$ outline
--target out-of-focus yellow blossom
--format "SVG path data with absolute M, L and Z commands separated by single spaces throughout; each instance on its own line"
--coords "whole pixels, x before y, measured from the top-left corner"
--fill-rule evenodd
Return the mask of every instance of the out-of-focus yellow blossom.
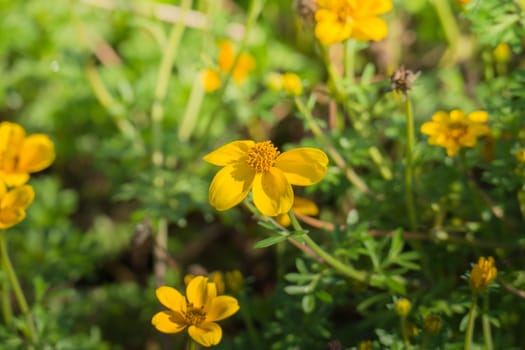
M 220 88 L 222 83 L 219 75 L 215 70 L 208 68 L 201 70 L 201 82 L 206 92 L 211 93 L 219 89 Z
M 473 266 L 470 276 L 470 287 L 475 291 L 482 291 L 486 289 L 492 282 L 496 278 L 497 274 L 497 270 L 495 266 L 494 267 L 495 262 L 493 257 L 480 257 L 477 264 Z
M 243 140 L 229 143 L 204 156 L 204 160 L 214 165 L 223 167 L 215 176 L 209 188 L 209 203 L 219 211 L 227 210 L 240 203 L 248 194 L 252 190 L 254 204 L 263 215 L 274 216 L 288 212 L 292 207 L 294 195 L 291 185 L 308 186 L 319 182 L 326 174 L 328 162 L 328 158 L 324 152 L 315 148 L 299 148 L 281 153 L 270 141 L 257 142 L 250 140 Z
M 0 180 L 0 230 L 9 228 L 21 222 L 26 217 L 26 208 L 32 203 L 35 193 L 31 185 L 25 185 L 8 189 L 2 180 Z
M 215 271 L 210 274 L 209 278 L 211 282 L 215 283 L 217 291 L 217 295 L 221 295 L 225 293 L 225 287 L 224 276 L 222 272 L 220 271 Z
M 417 325 L 411 322 L 408 322 L 405 326 L 405 330 L 408 337 L 410 338 L 414 338 L 418 336 L 420 332 L 420 330 Z
M 255 61 L 252 56 L 246 53 L 241 53 L 239 57 L 236 65 L 232 71 L 232 77 L 237 84 L 242 83 L 245 79 L 248 74 L 255 68 Z M 234 62 L 235 57 L 235 53 L 233 48 L 233 44 L 229 41 L 221 41 L 218 45 L 220 50 L 218 58 L 219 71 L 225 73 L 231 70 Z
M 372 350 L 373 348 L 373 344 L 371 340 L 365 340 L 358 343 L 357 350 Z
M 437 335 L 440 331 L 442 327 L 442 319 L 439 315 L 430 314 L 425 317 L 424 322 L 424 329 L 425 333 L 431 336 L 433 336 Z
M 265 79 L 265 83 L 267 87 L 271 90 L 276 91 L 281 91 L 283 87 L 283 83 L 282 74 L 275 72 L 271 72 L 266 75 Z
M 401 317 L 405 317 L 410 313 L 412 306 L 411 302 L 409 300 L 405 298 L 401 298 L 396 301 L 394 305 L 395 310 L 397 314 Z
M 17 186 L 25 184 L 29 179 L 31 173 L 40 171 L 48 167 L 53 161 L 55 157 L 54 145 L 47 135 L 41 134 L 34 134 L 27 136 L 25 131 L 20 125 L 9 122 L 0 122 L 0 180 L 3 180 L 7 186 Z
M 457 0 L 460 4 L 465 5 L 469 3 L 471 1 L 469 0 Z
M 300 78 L 297 74 L 288 72 L 282 75 L 282 87 L 285 92 L 289 94 L 294 96 L 298 96 L 302 94 L 303 88 L 302 83 Z
M 474 111 L 467 116 L 465 113 L 459 110 L 453 110 L 449 113 L 440 110 L 432 116 L 432 121 L 424 123 L 421 128 L 421 132 L 430 136 L 427 142 L 431 145 L 435 145 L 446 148 L 448 157 L 453 157 L 457 154 L 461 147 L 474 147 L 479 137 L 489 134 L 490 130 L 489 126 L 486 124 L 488 120 L 488 114 L 484 111 Z
M 226 287 L 229 292 L 233 294 L 237 294 L 243 289 L 244 285 L 244 278 L 242 274 L 239 270 L 235 270 L 231 271 L 227 271 L 224 276 Z
M 525 149 L 519 149 L 515 154 L 516 160 L 520 163 L 525 163 Z
M 322 44 L 329 45 L 351 38 L 361 41 L 367 41 L 371 40 L 376 41 L 383 39 L 387 34 L 388 30 L 386 22 L 377 16 L 389 12 L 392 8 L 392 2 L 389 0 L 317 0 L 318 7 L 315 16 L 316 23 L 315 34 Z
M 511 55 L 511 51 L 509 45 L 506 43 L 499 43 L 493 51 L 493 55 L 497 63 L 507 63 L 509 60 Z
M 217 296 L 216 284 L 208 281 L 208 278 L 199 275 L 191 280 L 186 289 L 186 298 L 175 289 L 167 286 L 159 287 L 156 291 L 156 295 L 158 299 L 168 310 L 162 311 L 154 315 L 151 322 L 158 331 L 165 333 L 178 333 L 188 327 L 188 332 L 192 339 L 203 346 L 207 347 L 216 345 L 222 340 L 222 329 L 216 322 L 224 319 L 236 313 L 239 309 L 238 300 L 232 297 L 223 295 Z
M 316 204 L 312 201 L 308 199 L 300 197 L 294 197 L 294 201 L 292 207 L 292 211 L 297 214 L 308 215 L 312 216 L 318 214 L 319 210 Z M 279 215 L 275 218 L 278 223 L 285 227 L 290 226 L 291 222 L 290 216 L 287 213 Z

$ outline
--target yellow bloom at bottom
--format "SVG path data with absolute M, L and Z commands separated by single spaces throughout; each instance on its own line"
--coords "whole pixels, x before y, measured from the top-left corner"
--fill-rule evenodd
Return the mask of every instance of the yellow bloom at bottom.
M 178 333 L 188 327 L 188 332 L 192 339 L 203 346 L 207 347 L 216 345 L 222 340 L 222 329 L 216 322 L 224 319 L 236 313 L 239 309 L 238 301 L 234 297 L 223 295 L 217 296 L 216 285 L 212 282 L 208 282 L 208 278 L 201 276 L 197 276 L 191 280 L 186 289 L 186 298 L 174 288 L 165 286 L 159 287 L 156 291 L 156 295 L 158 299 L 168 310 L 162 311 L 154 315 L 151 322 L 156 329 L 164 333 Z
M 275 216 L 288 212 L 292 207 L 294 195 L 291 185 L 308 186 L 319 182 L 326 174 L 328 162 L 328 158 L 325 153 L 318 149 L 312 148 L 299 148 L 281 153 L 270 141 L 266 141 L 257 143 L 251 140 L 233 141 L 204 156 L 204 160 L 214 165 L 223 167 L 214 177 L 209 189 L 209 203 L 219 211 L 227 210 L 240 203 L 252 189 L 254 203 L 261 213 L 267 216 Z
M 430 136 L 427 142 L 431 145 L 435 145 L 446 148 L 448 157 L 454 157 L 462 147 L 474 147 L 479 137 L 490 133 L 490 129 L 487 124 L 488 118 L 487 112 L 483 111 L 474 111 L 467 116 L 465 113 L 459 110 L 453 110 L 449 113 L 440 110 L 432 116 L 432 121 L 424 123 L 421 127 L 421 132 Z
M 21 222 L 26 217 L 26 208 L 32 203 L 35 194 L 32 186 L 28 185 L 12 188 L 14 189 L 8 189 L 4 183 L 0 179 L 0 230 L 9 228 Z
M 473 290 L 478 291 L 484 291 L 497 276 L 497 271 L 493 257 L 480 257 L 477 264 L 473 266 L 470 276 L 470 285 Z

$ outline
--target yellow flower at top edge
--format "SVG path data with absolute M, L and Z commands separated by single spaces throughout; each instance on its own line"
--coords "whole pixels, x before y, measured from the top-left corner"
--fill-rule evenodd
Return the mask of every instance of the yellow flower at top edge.
M 318 7 L 315 16 L 316 25 L 315 30 L 315 34 L 321 43 L 325 45 L 333 44 L 351 38 L 361 41 L 378 41 L 387 36 L 388 29 L 385 21 L 377 16 L 389 12 L 393 6 L 391 0 L 317 0 Z
M 421 132 L 430 136 L 428 140 L 429 144 L 446 148 L 448 157 L 454 157 L 462 147 L 473 147 L 477 144 L 477 139 L 482 136 L 490 133 L 490 129 L 487 124 L 488 118 L 488 113 L 484 111 L 475 111 L 467 115 L 463 112 L 459 110 L 453 110 L 449 113 L 440 110 L 432 116 L 432 121 L 424 123 L 421 128 Z
M 319 210 L 316 204 L 312 201 L 308 199 L 296 196 L 293 201 L 292 210 L 295 214 L 308 215 L 318 215 Z M 291 222 L 290 216 L 287 213 L 278 215 L 275 219 L 278 223 L 285 227 L 290 226 Z
M 32 203 L 35 193 L 31 185 L 25 185 L 8 189 L 2 180 L 0 180 L 0 230 L 9 228 L 21 222 L 26 217 L 26 208 Z
M 186 295 L 185 297 L 174 288 L 166 286 L 159 287 L 156 291 L 156 295 L 158 299 L 168 310 L 162 311 L 154 315 L 151 321 L 155 328 L 161 332 L 171 334 L 181 332 L 187 327 L 190 337 L 198 343 L 206 347 L 216 345 L 222 340 L 222 329 L 216 322 L 224 319 L 236 313 L 239 309 L 238 301 L 234 297 L 223 295 L 218 296 L 214 282 L 208 282 L 208 278 L 201 276 L 197 276 L 191 280 L 186 289 Z
M 493 257 L 480 257 L 477 264 L 472 268 L 470 276 L 470 284 L 471 288 L 475 291 L 482 291 L 486 289 L 492 282 L 497 276 L 497 271 Z
M 270 141 L 257 142 L 250 140 L 243 140 L 229 143 L 204 156 L 204 160 L 214 165 L 223 167 L 214 177 L 209 188 L 209 203 L 219 211 L 223 211 L 231 208 L 240 203 L 248 194 L 252 190 L 254 204 L 263 215 L 274 216 L 288 212 L 292 207 L 294 195 L 291 185 L 308 186 L 319 182 L 326 174 L 328 162 L 328 158 L 324 152 L 315 148 L 299 148 L 281 153 Z
M 43 134 L 34 134 L 27 136 L 25 131 L 20 125 L 9 122 L 0 122 L 0 180 L 3 180 L 7 186 L 17 186 L 25 184 L 29 179 L 31 173 L 37 172 L 46 168 L 54 161 L 55 157 L 54 146 L 49 137 Z

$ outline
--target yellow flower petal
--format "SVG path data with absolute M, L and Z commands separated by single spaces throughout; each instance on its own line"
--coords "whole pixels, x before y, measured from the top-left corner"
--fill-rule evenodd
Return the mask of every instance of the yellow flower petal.
M 317 215 L 319 211 L 319 210 L 316 204 L 312 201 L 308 199 L 300 197 L 295 196 L 292 211 L 298 214 L 309 215 Z
M 255 175 L 255 170 L 250 167 L 246 164 L 238 163 L 230 166 L 226 166 L 215 175 L 209 188 L 209 203 L 219 211 L 223 211 L 232 208 L 243 200 L 247 195 L 252 186 Z
M 271 168 L 270 171 L 263 173 L 258 173 L 255 177 L 253 184 L 253 200 L 256 207 L 266 216 L 275 216 L 279 214 L 286 213 L 291 209 L 294 197 L 292 188 L 282 171 L 276 168 Z
M 200 74 L 201 83 L 204 88 L 205 91 L 209 93 L 213 92 L 217 90 L 221 87 L 222 82 L 220 77 L 218 73 L 211 69 L 203 69 Z
M 217 324 L 212 322 L 195 326 L 191 326 L 188 328 L 188 332 L 192 339 L 198 343 L 203 346 L 208 347 L 216 345 L 221 341 L 222 337 L 222 331 L 221 327 Z
M 202 159 L 209 163 L 218 166 L 226 166 L 239 161 L 246 156 L 247 153 L 250 148 L 255 145 L 255 142 L 250 140 L 243 140 L 231 142 L 227 144 L 204 156 Z
M 286 213 L 282 214 L 280 214 L 275 217 L 275 219 L 281 226 L 286 227 L 290 226 L 291 224 L 291 220 L 290 216 Z
M 449 122 L 450 118 L 448 113 L 444 111 L 437 111 L 432 117 L 432 121 L 436 122 L 437 123 L 445 123 Z
M 5 208 L 24 209 L 33 201 L 35 194 L 32 186 L 28 185 L 23 185 L 25 186 L 17 187 L 11 190 L 1 198 L 0 205 L 0 210 Z
M 19 173 L 20 172 L 12 173 L 11 172 L 7 173 L 5 172 L 0 170 L 0 180 L 3 180 L 8 186 L 12 187 L 16 186 L 20 186 L 24 184 L 28 181 L 30 177 L 28 173 L 25 172 Z
M 352 33 L 352 25 L 346 22 L 342 23 L 341 22 L 321 21 L 323 22 L 318 22 L 315 28 L 315 35 L 319 40 L 322 44 L 327 45 L 333 44 L 344 40 L 350 37 Z
M 0 210 L 0 229 L 6 229 L 11 227 L 17 224 L 22 221 L 25 217 L 26 215 L 25 210 L 18 208 L 10 208 L 6 209 Z
M 187 287 L 186 294 L 187 301 L 192 304 L 194 308 L 206 307 L 211 300 L 216 297 L 216 289 L 214 283 L 208 283 L 208 278 L 203 276 L 197 276 L 191 280 Z
M 166 286 L 162 286 L 157 288 L 155 293 L 157 298 L 161 304 L 170 309 L 176 311 L 185 312 L 186 308 L 186 300 L 184 296 L 180 292 L 175 289 L 171 287 Z
M 0 169 L 1 169 L 7 172 L 14 172 L 18 161 L 18 153 L 22 146 L 26 134 L 24 129 L 20 125 L 9 122 L 2 122 L 0 125 Z
M 439 133 L 439 132 L 441 129 L 442 128 L 441 125 L 436 122 L 430 121 L 432 122 L 425 122 L 421 127 L 421 129 L 420 129 L 423 134 L 431 135 Z
M 388 32 L 388 28 L 386 22 L 382 19 L 378 17 L 370 17 L 357 21 L 353 24 L 353 28 L 352 37 L 357 40 L 364 41 L 372 40 L 374 41 L 378 41 L 386 37 Z
M 470 121 L 478 123 L 484 123 L 488 121 L 489 116 L 487 112 L 485 111 L 474 111 L 468 115 L 468 117 L 470 120 Z
M 170 311 L 161 311 L 154 315 L 151 321 L 152 325 L 158 330 L 164 333 L 172 334 L 177 333 L 183 330 L 187 326 L 184 322 L 180 322 L 181 320 L 179 316 L 175 313 Z
M 7 189 L 6 184 L 2 181 L 0 179 L 0 199 L 7 193 Z
M 209 308 L 206 313 L 206 320 L 212 322 L 221 320 L 226 318 L 236 313 L 239 309 L 239 305 L 237 299 L 230 296 L 221 295 L 213 299 L 211 303 Z
M 290 184 L 302 186 L 306 186 L 314 184 L 320 181 L 326 174 L 328 162 L 328 158 L 325 153 L 318 149 L 312 148 L 298 148 L 293 150 L 287 151 L 278 156 L 274 166 L 282 171 Z
M 466 115 L 463 111 L 457 110 L 452 110 L 450 113 L 450 122 L 455 123 L 465 121 L 466 117 Z
M 37 172 L 49 167 L 55 158 L 54 145 L 47 135 L 39 134 L 35 134 L 29 136 L 25 139 L 20 151 L 20 155 L 18 163 L 18 170 L 22 170 L 28 172 Z

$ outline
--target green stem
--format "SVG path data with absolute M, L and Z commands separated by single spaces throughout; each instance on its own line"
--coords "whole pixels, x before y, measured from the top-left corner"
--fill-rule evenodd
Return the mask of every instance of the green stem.
M 486 350 L 493 350 L 493 344 L 491 330 L 490 320 L 488 315 L 489 307 L 489 295 L 490 294 L 486 293 L 483 297 L 483 307 L 482 324 L 485 343 Z
M 352 39 L 347 39 L 344 44 L 345 50 L 344 54 L 345 74 L 345 78 L 348 83 L 354 83 L 355 73 L 355 59 L 356 41 Z
M 465 337 L 464 350 L 469 350 L 471 349 L 472 339 L 476 314 L 477 300 L 477 294 L 473 292 L 471 306 L 468 317 L 468 321 L 466 331 Z
M 164 164 L 163 139 L 163 135 L 164 101 L 166 96 L 172 69 L 177 55 L 180 42 L 185 29 L 186 17 L 192 4 L 192 0 L 182 0 L 181 5 L 182 13 L 180 21 L 173 25 L 171 32 L 160 63 L 154 95 L 154 100 L 151 112 L 152 134 L 152 163 L 156 171 L 153 181 L 153 186 L 160 192 L 165 185 L 165 179 L 161 174 L 161 170 Z M 161 286 L 164 282 L 167 269 L 166 255 L 168 240 L 168 223 L 166 218 L 160 217 L 158 223 L 158 229 L 155 238 L 156 241 L 154 251 L 155 262 L 154 263 L 154 271 L 157 284 Z
M 369 275 L 364 271 L 360 271 L 353 268 L 352 266 L 344 264 L 336 258 L 330 254 L 321 247 L 313 240 L 307 234 L 303 234 L 301 237 L 308 247 L 320 257 L 329 265 L 342 274 L 350 278 L 360 282 L 367 282 Z M 294 214 L 292 210 L 289 213 L 294 230 L 298 232 L 304 231 Z
M 405 102 L 406 120 L 407 126 L 406 130 L 407 134 L 406 165 L 405 172 L 405 191 L 407 211 L 408 211 L 411 231 L 415 232 L 417 225 L 414 202 L 413 187 L 413 155 L 415 139 L 414 128 L 414 120 L 412 106 L 409 96 L 405 93 Z
M 34 343 L 36 343 L 38 339 L 34 322 L 29 310 L 28 304 L 19 282 L 18 278 L 12 264 L 8 254 L 7 245 L 5 238 L 5 232 L 0 231 L 0 253 L 2 261 L 2 266 L 9 279 L 19 306 L 21 311 L 24 315 L 26 320 L 26 327 L 25 332 L 29 339 Z
M 457 41 L 460 37 L 461 33 L 455 18 L 449 4 L 449 0 L 432 0 L 431 2 L 435 9 L 440 21 L 441 25 L 450 47 L 455 52 L 457 45 Z
M 250 307 L 247 306 L 247 301 L 245 297 L 239 296 L 239 301 L 241 305 L 240 308 L 241 315 L 245 324 L 253 349 L 260 349 L 260 341 L 257 333 L 254 326 Z
M 310 111 L 305 105 L 299 97 L 295 97 L 294 100 L 296 106 L 307 122 L 310 129 L 314 135 L 324 146 L 336 164 L 344 173 L 348 180 L 362 192 L 366 194 L 373 194 L 366 184 L 347 163 L 331 143 L 318 125 Z
M 12 319 L 12 309 L 10 299 L 10 289 L 8 281 L 8 279 L 4 277 L 2 279 L 2 311 L 4 322 L 7 326 L 11 323 Z M 2 270 L 5 271 L 7 270 L 2 261 Z
M 197 345 L 195 341 L 190 337 L 188 337 L 187 350 L 197 350 Z
M 410 345 L 409 337 L 408 334 L 408 330 L 407 326 L 406 317 L 401 316 L 400 319 L 400 324 L 403 341 L 406 349 L 408 349 Z

